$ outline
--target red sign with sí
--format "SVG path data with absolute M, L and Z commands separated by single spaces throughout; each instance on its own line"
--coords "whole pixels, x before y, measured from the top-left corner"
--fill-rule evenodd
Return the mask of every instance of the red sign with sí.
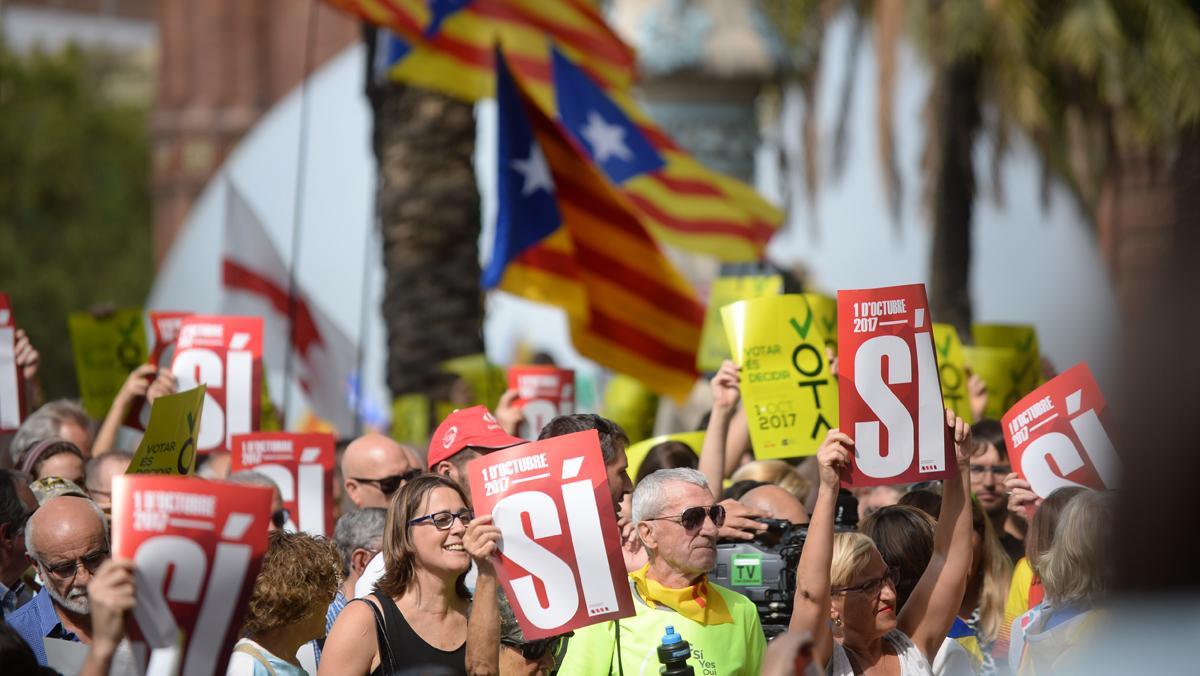
M 191 314 L 187 312 L 165 311 L 149 311 L 148 315 L 153 334 L 153 341 L 147 362 L 161 368 L 170 368 L 178 335 L 179 329 L 183 319 Z M 144 431 L 149 418 L 151 408 L 144 397 L 137 397 L 130 406 L 130 411 L 124 423 L 125 426 Z
M 172 368 L 180 392 L 204 383 L 207 387 L 197 446 L 200 453 L 230 449 L 231 437 L 260 429 L 261 403 L 263 320 L 257 317 L 211 316 L 191 315 L 181 321 Z
M 152 668 L 157 661 L 174 663 L 175 669 L 151 668 L 148 672 L 203 676 L 224 673 L 234 643 L 238 639 L 252 589 L 266 549 L 272 497 L 270 488 L 176 476 L 148 475 L 120 475 L 112 481 L 112 556 L 135 561 L 138 602 L 130 632 L 132 640 L 144 642 L 152 649 L 149 660 Z
M 495 525 L 501 530 L 503 543 L 497 573 L 525 636 L 531 640 L 552 636 L 600 622 L 634 615 L 634 610 L 623 560 L 619 549 L 620 537 L 597 432 L 590 430 L 492 452 L 468 464 L 472 501 L 477 514 L 493 514 Z
M 232 440 L 231 471 L 253 470 L 268 476 L 279 486 L 284 507 L 290 515 L 288 529 L 304 531 L 312 535 L 332 537 L 334 525 L 333 478 L 335 458 L 335 438 L 330 434 L 318 433 L 257 432 L 243 435 L 235 435 Z
M 951 477 L 956 471 L 952 434 L 946 424 L 930 316 L 923 283 L 890 287 L 838 292 L 839 393 L 840 429 L 854 440 L 854 458 L 848 485 L 861 486 L 915 482 Z
M 1032 490 L 1041 497 L 1046 497 L 1059 487 L 1077 486 L 1096 489 L 1115 489 L 1118 485 L 1122 465 L 1112 442 L 1110 432 L 1114 427 L 1104 397 L 1086 363 L 1080 363 L 1047 382 L 1022 399 L 1003 416 L 1002 421 L 1007 449 L 1015 471 L 1030 483 Z
M 26 406 L 24 387 L 24 379 L 16 363 L 16 325 L 8 295 L 0 292 L 0 432 L 14 432 L 19 428 L 25 416 Z
M 562 369 L 552 366 L 533 365 L 529 366 L 514 366 L 508 370 L 508 388 L 517 390 L 518 397 L 514 404 L 522 408 L 524 419 L 520 426 L 518 435 L 529 440 L 536 439 L 544 425 L 556 416 L 572 414 L 575 410 L 574 381 L 574 371 L 567 369 Z

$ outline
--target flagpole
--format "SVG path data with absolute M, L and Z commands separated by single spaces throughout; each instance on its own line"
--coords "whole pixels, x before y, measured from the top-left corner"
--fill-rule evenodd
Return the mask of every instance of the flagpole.
M 300 86 L 300 110 L 298 150 L 293 209 L 293 219 L 287 293 L 288 297 L 287 319 L 288 337 L 285 358 L 282 414 L 282 428 L 287 430 L 290 411 L 295 339 L 296 283 L 299 261 L 303 214 L 303 202 L 308 151 L 308 139 L 307 130 L 310 104 L 309 77 L 312 70 L 318 22 L 316 0 L 310 0 L 307 21 L 307 31 L 302 78 Z

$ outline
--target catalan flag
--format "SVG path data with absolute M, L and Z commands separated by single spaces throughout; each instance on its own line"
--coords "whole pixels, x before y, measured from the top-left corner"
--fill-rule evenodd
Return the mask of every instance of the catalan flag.
M 582 354 L 611 369 L 633 376 L 659 392 L 680 398 L 687 396 L 697 377 L 694 366 L 704 311 L 690 287 L 664 256 L 626 197 L 613 188 L 597 166 L 582 156 L 559 124 L 543 112 L 509 71 L 504 59 L 496 58 L 499 125 L 498 182 L 499 206 L 493 255 L 483 277 L 484 288 L 500 288 L 528 298 L 562 307 L 569 317 L 573 343 Z

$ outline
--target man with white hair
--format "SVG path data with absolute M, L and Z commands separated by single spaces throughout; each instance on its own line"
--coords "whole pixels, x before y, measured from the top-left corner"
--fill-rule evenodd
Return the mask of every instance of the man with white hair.
M 105 516 L 97 505 L 89 499 L 71 496 L 59 496 L 46 501 L 30 518 L 25 530 L 27 556 L 36 567 L 45 585 L 32 600 L 19 608 L 8 617 L 8 622 L 30 646 L 42 666 L 48 664 L 44 638 L 54 638 L 91 644 L 93 631 L 87 587 L 100 565 L 111 556 Z
M 690 663 L 697 673 L 758 675 L 766 643 L 755 605 L 744 596 L 708 581 L 706 575 L 715 563 L 718 531 L 725 518 L 724 508 L 716 503 L 703 475 L 696 470 L 681 468 L 655 471 L 637 484 L 632 497 L 632 518 L 648 555 L 648 564 L 629 575 L 636 613 L 634 617 L 590 626 L 574 632 L 560 673 L 569 674 L 643 674 L 645 664 L 658 664 L 657 650 L 669 626 L 691 645 Z

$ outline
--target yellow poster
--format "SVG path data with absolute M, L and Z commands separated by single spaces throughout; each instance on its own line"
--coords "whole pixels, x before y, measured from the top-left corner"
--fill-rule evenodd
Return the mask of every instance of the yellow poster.
M 442 363 L 441 371 L 457 374 L 469 389 L 469 392 L 451 389 L 451 400 L 437 402 L 438 422 L 457 409 L 478 405 L 483 405 L 493 412 L 500 398 L 507 388 L 507 378 L 505 370 L 501 367 L 488 362 L 484 354 L 480 353 L 447 360 Z
M 716 279 L 711 286 L 699 347 L 697 351 L 697 370 L 702 373 L 711 373 L 717 371 L 725 359 L 729 359 L 731 355 L 722 323 L 720 311 L 725 305 L 741 300 L 781 294 L 783 287 L 783 279 L 780 274 L 754 275 L 723 276 Z
M 640 441 L 627 447 L 626 452 L 628 463 L 627 473 L 631 480 L 636 478 L 642 463 L 651 449 L 661 443 L 669 441 L 677 441 L 687 445 L 695 452 L 698 458 L 701 451 L 706 432 L 702 431 L 694 431 L 662 435 Z
M 145 433 L 127 470 L 128 474 L 167 474 L 190 475 L 194 470 L 196 458 L 196 436 L 198 432 L 207 387 L 201 385 L 190 390 L 156 398 L 152 405 L 149 422 Z
M 100 320 L 88 312 L 73 313 L 67 318 L 83 405 L 89 415 L 99 420 L 104 417 L 130 372 L 147 361 L 147 344 L 141 308 L 131 308 L 116 311 Z
M 740 381 L 755 456 L 760 459 L 794 457 L 814 454 L 828 429 L 838 424 L 837 380 L 831 376 L 825 349 L 826 344 L 819 319 L 801 295 L 781 295 L 736 302 L 722 309 L 724 324 L 737 363 L 742 367 Z
M 972 325 L 972 334 L 975 344 L 982 347 L 1009 348 L 1015 350 L 1019 356 L 1019 362 L 1012 376 L 1016 381 L 1018 390 L 1021 396 L 1031 392 L 1043 383 L 1040 361 L 1040 350 L 1035 328 L 1031 325 L 981 324 Z
M 414 393 L 399 396 L 393 400 L 392 415 L 391 437 L 400 443 L 411 444 L 421 448 L 425 447 L 430 436 L 429 421 L 430 414 L 428 398 L 424 394 Z
M 1008 348 L 963 346 L 963 354 L 966 365 L 986 383 L 988 396 L 984 417 L 997 420 L 1023 396 L 1018 387 L 1016 377 L 1019 373 L 1019 367 L 1022 362 L 1021 356 L 1016 350 Z
M 618 424 L 625 432 L 631 442 L 635 442 L 648 438 L 653 432 L 658 406 L 658 396 L 637 379 L 619 373 L 613 375 L 605 389 L 603 415 Z
M 815 321 L 820 329 L 826 341 L 826 345 L 832 347 L 836 355 L 837 347 L 837 304 L 836 299 L 820 293 L 812 292 L 802 294 L 815 316 Z
M 968 422 L 974 422 L 970 404 L 969 391 L 967 384 L 968 378 L 966 371 L 961 340 L 954 326 L 949 324 L 933 323 L 932 327 L 944 405 L 954 411 L 959 417 Z

